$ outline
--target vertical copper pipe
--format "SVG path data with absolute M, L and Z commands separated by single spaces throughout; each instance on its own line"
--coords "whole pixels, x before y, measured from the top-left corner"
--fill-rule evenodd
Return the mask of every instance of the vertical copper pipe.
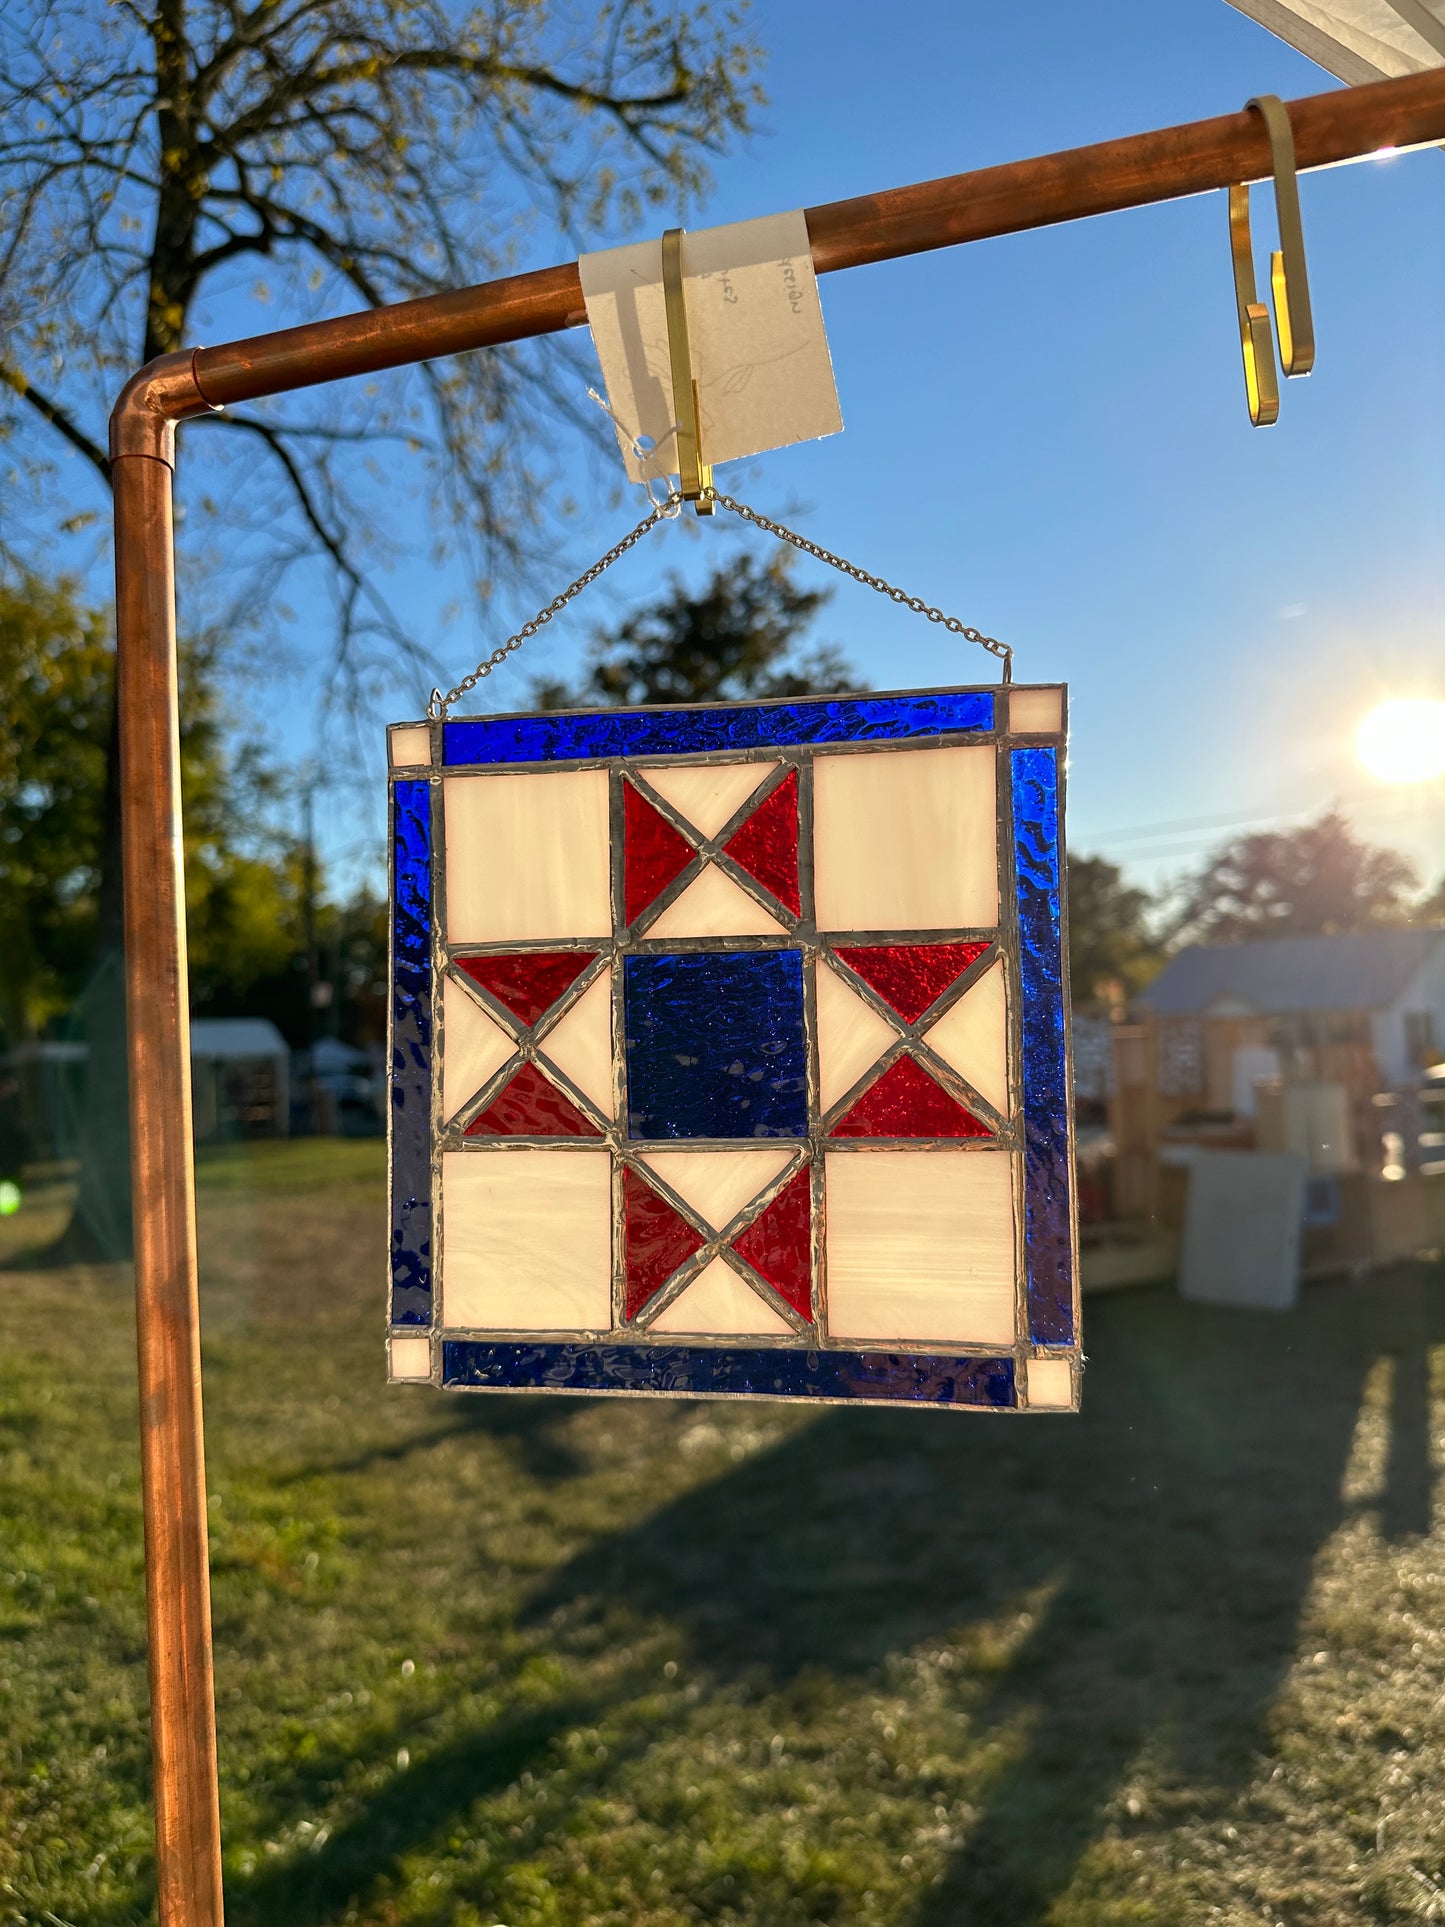
M 126 968 L 143 1491 L 160 1927 L 222 1927 L 223 1916 L 201 1395 L 175 632 L 171 467 L 163 454 L 118 453 L 113 465 L 117 572 L 117 659 L 124 859 Z

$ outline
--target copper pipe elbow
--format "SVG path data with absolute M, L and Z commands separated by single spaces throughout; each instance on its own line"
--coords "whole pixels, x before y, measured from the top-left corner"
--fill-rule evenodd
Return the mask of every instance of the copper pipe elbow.
M 222 411 L 206 399 L 200 387 L 195 366 L 198 349 L 174 352 L 154 359 L 129 379 L 110 416 L 109 443 L 111 460 L 138 455 L 158 460 L 175 469 L 175 422 Z

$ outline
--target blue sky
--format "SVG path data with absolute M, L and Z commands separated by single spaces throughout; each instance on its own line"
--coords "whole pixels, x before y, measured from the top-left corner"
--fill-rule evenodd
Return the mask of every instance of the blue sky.
M 723 471 L 729 489 L 1015 647 L 1020 680 L 1066 679 L 1072 688 L 1071 845 L 1110 855 L 1147 883 L 1179 873 L 1231 829 L 1293 820 L 1342 798 L 1363 833 L 1405 847 L 1434 878 L 1445 870 L 1445 794 L 1382 790 L 1356 765 L 1351 740 L 1359 716 L 1383 695 L 1445 693 L 1445 158 L 1431 151 L 1313 175 L 1301 185 L 1319 345 L 1316 374 L 1284 386 L 1278 427 L 1252 431 L 1244 409 L 1222 193 L 828 277 L 820 284 L 846 426 L 843 436 Z M 1230 110 L 1253 94 L 1322 92 L 1336 83 L 1218 0 L 1037 0 L 1029 7 L 754 0 L 752 24 L 770 54 L 761 132 L 716 167 L 716 191 L 692 226 L 732 221 Z M 991 660 L 842 581 L 816 625 L 879 687 L 993 679 Z M 522 707 L 528 671 L 568 669 L 593 626 L 653 594 L 671 567 L 697 577 L 741 539 L 730 526 L 669 527 L 489 687 L 492 707 Z M 576 465 L 578 513 L 558 542 L 558 584 L 628 527 L 634 510 L 594 459 Z M 458 676 L 534 604 L 502 596 L 483 631 L 463 621 L 444 644 Z M 457 585 L 419 560 L 392 580 L 394 599 L 432 623 Z M 365 864 L 376 832 L 339 799 L 332 814 L 332 849 Z M 1274 233 L 1270 195 L 1255 193 L 1259 255 Z

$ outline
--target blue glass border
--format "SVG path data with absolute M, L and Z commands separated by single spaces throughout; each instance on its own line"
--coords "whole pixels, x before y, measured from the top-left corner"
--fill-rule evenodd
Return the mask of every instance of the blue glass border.
M 393 783 L 391 834 L 393 891 L 392 908 L 391 1214 L 391 1320 L 394 1325 L 427 1325 L 430 1320 L 432 1295 L 431 1102 L 432 1028 L 430 987 L 432 884 L 431 784 L 425 780 L 406 780 Z
M 451 1388 L 571 1391 L 580 1393 L 645 1392 L 703 1396 L 742 1394 L 762 1397 L 901 1402 L 1010 1409 L 1018 1403 L 1013 1357 L 967 1358 L 938 1355 L 605 1344 L 588 1345 L 447 1340 L 443 1342 L 442 1385 Z
M 907 738 L 955 732 L 992 732 L 995 726 L 995 691 L 960 690 L 914 694 L 871 695 L 749 705 L 487 717 L 445 723 L 443 730 L 443 764 L 449 766 L 569 761 L 655 754 L 703 754 L 716 751 Z
M 1030 1335 L 1036 1345 L 1069 1345 L 1074 1341 L 1073 1174 L 1070 1140 L 1062 940 L 1062 860 L 1059 831 L 1059 754 L 1053 747 L 1021 747 L 1009 751 L 1021 984 L 1025 1234 Z

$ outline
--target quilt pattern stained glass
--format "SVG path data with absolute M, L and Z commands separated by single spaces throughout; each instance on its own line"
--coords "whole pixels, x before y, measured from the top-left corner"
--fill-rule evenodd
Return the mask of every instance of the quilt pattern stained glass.
M 1016 686 L 690 708 L 478 718 L 392 727 L 391 1378 L 457 1388 L 765 1396 L 1056 1412 L 1078 1405 L 1079 1327 L 1062 870 L 1065 691 Z

